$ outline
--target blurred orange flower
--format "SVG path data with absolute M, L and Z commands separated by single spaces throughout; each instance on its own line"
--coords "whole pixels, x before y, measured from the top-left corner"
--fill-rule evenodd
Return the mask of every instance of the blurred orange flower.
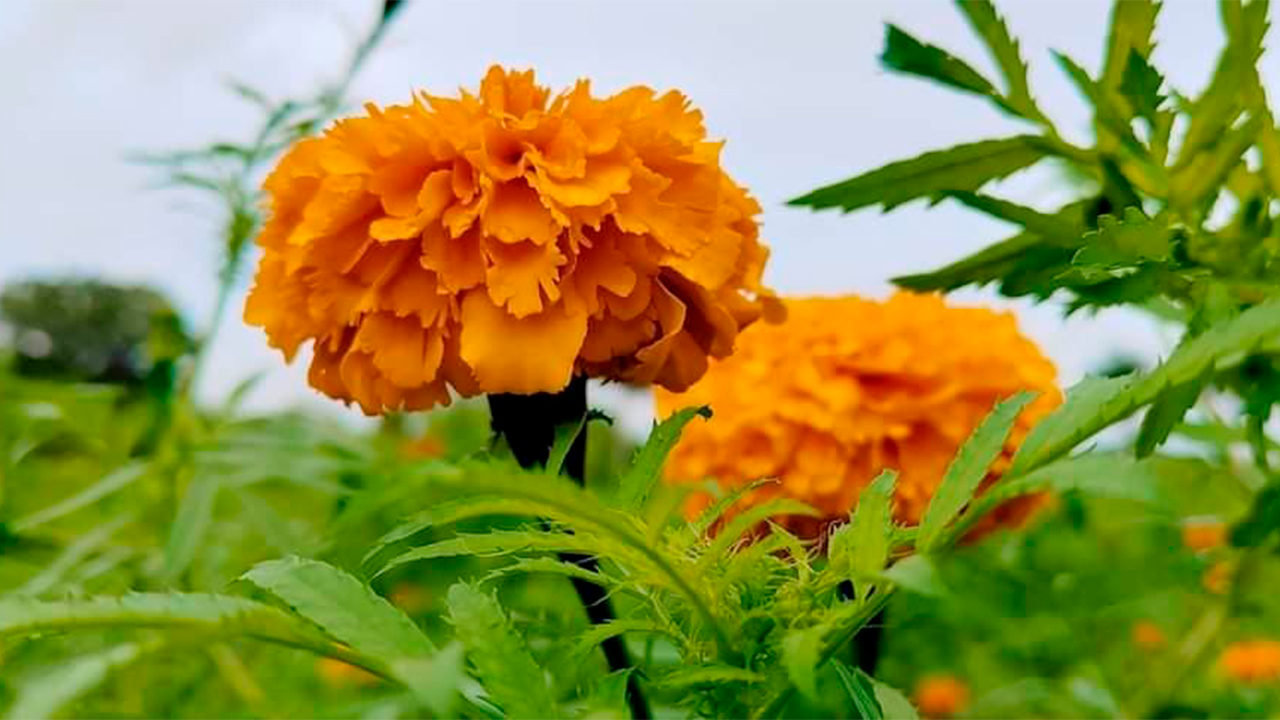
M 762 487 L 746 504 L 781 495 L 798 498 L 823 512 L 827 521 L 846 518 L 863 488 L 885 467 L 899 470 L 894 513 L 899 521 L 917 524 L 956 450 L 997 402 L 1025 389 L 1042 393 L 1020 416 L 1002 453 L 993 466 L 990 481 L 1006 469 L 1014 451 L 1033 424 L 1060 402 L 1053 365 L 1018 331 L 1013 315 L 984 309 L 949 307 L 937 296 L 900 292 L 885 303 L 850 297 L 787 299 L 788 323 L 755 327 L 743 334 L 734 356 L 717 364 L 687 393 L 657 392 L 658 409 L 664 415 L 680 407 L 708 403 L 716 414 L 710 421 L 689 426 L 670 457 L 666 473 L 672 481 L 697 482 L 709 477 L 730 488 L 762 478 L 778 478 L 781 483 Z M 992 523 L 1016 523 L 1040 502 L 1036 497 L 1006 506 L 993 515 Z M 793 529 L 812 536 L 822 531 L 809 522 L 793 518 Z
M 1226 526 L 1218 519 L 1189 519 L 1182 524 L 1182 537 L 1184 545 L 1189 549 L 1196 552 L 1202 552 L 1223 546 L 1226 538 Z
M 1224 650 L 1219 661 L 1222 672 L 1230 678 L 1245 684 L 1257 685 L 1280 681 L 1280 642 L 1272 640 L 1251 640 L 1232 643 Z
M 680 93 L 634 87 L 607 98 L 593 96 L 586 80 L 553 98 L 531 73 L 492 67 L 475 95 L 464 90 L 456 99 L 421 94 L 409 105 L 366 106 L 367 115 L 338 122 L 320 137 L 298 141 L 265 181 L 272 212 L 256 242 L 265 250 L 245 310 L 246 322 L 266 329 L 270 343 L 291 360 L 303 342 L 314 341 L 309 382 L 331 397 L 358 403 L 365 413 L 420 409 L 450 402 L 449 387 L 464 397 L 486 392 L 530 393 L 563 390 L 575 372 L 681 390 L 703 375 L 709 358 L 730 354 L 736 334 L 761 316 L 780 317 L 782 308 L 759 280 L 769 251 L 758 240 L 758 204 L 720 168 L 721 142 L 708 141 L 701 116 Z
M 1144 649 L 1149 650 L 1154 650 L 1163 647 L 1166 641 L 1165 635 L 1159 626 L 1153 622 L 1149 621 L 1140 621 L 1133 626 L 1132 632 L 1133 642 Z
M 1228 591 L 1233 572 L 1233 565 L 1227 561 L 1220 561 L 1209 567 L 1202 577 L 1202 586 L 1211 593 L 1222 595 Z
M 953 716 L 964 711 L 968 704 L 969 690 L 965 684 L 953 676 L 945 675 L 936 675 L 923 678 L 916 685 L 913 699 L 921 714 L 931 718 L 944 718 Z

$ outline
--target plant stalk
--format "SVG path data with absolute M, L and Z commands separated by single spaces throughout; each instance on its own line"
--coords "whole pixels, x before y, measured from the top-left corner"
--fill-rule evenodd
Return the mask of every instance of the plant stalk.
M 574 377 L 566 388 L 558 393 L 539 393 L 530 395 L 492 394 L 488 395 L 494 434 L 504 438 L 518 463 L 527 470 L 546 466 L 555 438 L 555 429 L 561 425 L 581 422 L 587 413 L 586 376 L 579 375 Z M 604 588 L 580 578 L 570 578 L 592 625 L 603 625 L 616 618 Z M 586 433 L 585 427 L 574 441 L 563 463 L 562 472 L 581 486 L 585 483 Z M 601 644 L 611 672 L 631 669 L 633 665 L 621 635 L 610 637 Z M 633 718 L 640 720 L 652 717 L 635 673 L 628 677 L 628 701 Z M 563 553 L 560 559 L 591 572 L 598 572 L 598 563 L 593 556 Z

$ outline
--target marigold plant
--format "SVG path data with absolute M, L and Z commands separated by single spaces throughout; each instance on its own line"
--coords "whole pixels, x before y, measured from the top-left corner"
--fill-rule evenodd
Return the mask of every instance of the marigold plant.
M 950 675 L 936 675 L 923 678 L 917 685 L 913 694 L 913 698 L 920 711 L 926 718 L 944 718 L 953 716 L 965 710 L 968 704 L 969 688 L 965 683 Z
M 781 309 L 759 281 L 769 251 L 758 241 L 758 204 L 721 169 L 719 143 L 707 139 L 701 116 L 680 93 L 634 87 L 607 98 L 595 97 L 585 80 L 553 98 L 531 73 L 493 67 L 477 91 L 450 98 L 421 94 L 409 105 L 366 106 L 366 115 L 340 121 L 322 136 L 297 142 L 265 181 L 271 214 L 256 242 L 265 250 L 245 310 L 246 322 L 265 328 L 271 344 L 292 359 L 303 342 L 314 341 L 310 383 L 332 397 L 356 403 L 368 414 L 448 403 L 450 386 L 464 397 L 484 392 L 555 392 L 565 387 L 575 372 L 680 390 L 702 375 L 710 357 L 728 356 L 738 332 L 765 313 L 775 317 Z
M 900 471 L 895 501 L 897 519 L 916 524 L 957 449 L 997 401 L 1023 390 L 1040 390 L 1041 396 L 1021 414 L 991 474 L 999 475 L 1031 425 L 1060 402 L 1053 365 L 1018 331 L 1013 315 L 983 309 L 950 307 L 937 296 L 900 292 L 884 303 L 853 297 L 788 299 L 789 322 L 775 326 L 759 326 L 744 334 L 734 357 L 718 363 L 688 393 L 657 392 L 660 413 L 689 404 L 709 404 L 716 414 L 711 422 L 690 426 L 668 462 L 668 479 L 687 482 L 713 478 L 727 488 L 766 478 L 777 478 L 781 483 L 763 488 L 746 501 L 750 503 L 784 494 L 805 501 L 825 514 L 827 520 L 846 517 L 862 490 L 884 468 Z M 1006 521 L 1024 513 L 1029 503 L 1003 511 Z

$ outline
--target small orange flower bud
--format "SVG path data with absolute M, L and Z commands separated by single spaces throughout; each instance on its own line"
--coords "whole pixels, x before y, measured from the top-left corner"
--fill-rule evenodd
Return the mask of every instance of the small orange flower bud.
M 391 603 L 402 610 L 412 615 L 423 611 L 429 604 L 430 596 L 421 586 L 409 583 L 402 583 L 394 587 L 389 596 Z
M 1182 529 L 1182 537 L 1184 545 L 1189 549 L 1195 552 L 1202 552 L 1214 549 L 1225 545 L 1226 527 L 1220 520 L 1211 519 L 1195 519 L 1184 522 Z
M 1133 626 L 1132 632 L 1133 642 L 1140 647 L 1147 650 L 1154 650 L 1163 647 L 1166 641 L 1165 635 L 1158 625 L 1150 621 L 1140 621 Z
M 922 715 L 932 718 L 944 718 L 953 716 L 961 712 L 967 707 L 969 696 L 969 689 L 963 682 L 950 675 L 936 675 L 923 678 L 917 683 L 914 694 L 914 701 Z
M 1221 671 L 1232 680 L 1251 685 L 1258 685 L 1280 681 L 1280 642 L 1272 640 L 1252 640 L 1236 642 L 1228 646 L 1221 656 L 1219 663 Z
M 401 447 L 401 454 L 407 458 L 421 459 L 425 460 L 442 457 L 446 450 L 444 443 L 438 438 L 428 435 L 417 440 L 405 442 Z

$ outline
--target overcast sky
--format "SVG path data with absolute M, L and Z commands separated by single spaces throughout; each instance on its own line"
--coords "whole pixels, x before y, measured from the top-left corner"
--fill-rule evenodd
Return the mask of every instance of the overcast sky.
M 856 293 L 884 297 L 890 276 L 932 268 L 1008 235 L 1009 227 L 955 207 L 912 204 L 885 216 L 873 209 L 846 216 L 787 208 L 784 201 L 817 186 L 928 150 L 1023 130 L 985 103 L 916 80 L 886 73 L 876 64 L 886 20 L 990 70 L 992 66 L 954 7 L 940 0 L 651 0 L 647 2 L 543 0 L 407 0 L 405 9 L 353 85 L 352 101 L 403 102 L 418 88 L 441 94 L 476 85 L 490 63 L 536 68 L 540 81 L 557 89 L 588 76 L 600 94 L 638 83 L 684 90 L 704 112 L 710 134 L 728 140 L 723 157 L 730 173 L 763 201 L 763 233 L 775 253 L 765 278 L 785 294 Z M 381 6 L 368 0 L 281 1 L 241 0 L 3 0 L 0 28 L 0 283 L 35 274 L 85 273 L 159 286 L 193 319 L 206 318 L 213 303 L 217 208 L 188 197 L 147 189 L 155 175 L 124 160 L 129 152 L 190 146 L 243 137 L 256 125 L 254 110 L 224 89 L 228 78 L 247 82 L 274 97 L 303 94 L 337 73 Z M 1108 3 L 1089 0 L 999 2 L 1032 67 L 1032 89 L 1068 137 L 1087 140 L 1087 109 L 1048 57 L 1049 48 L 1065 51 L 1093 71 L 1100 65 Z M 1121 311 L 1062 323 L 1058 307 L 1009 303 L 984 292 L 964 292 L 958 300 L 1017 309 L 1023 326 L 1055 360 L 1066 383 L 1120 351 L 1152 358 L 1168 349 L 1171 338 L 1142 319 Z M 284 370 L 258 331 L 241 324 L 239 299 L 222 330 L 201 394 L 217 398 L 249 374 L 268 371 L 251 404 L 331 407 L 306 388 L 302 368 Z M 1183 92 L 1195 92 L 1207 81 L 1223 39 L 1215 3 L 1203 0 L 1164 3 L 1155 62 Z M 997 191 L 1031 205 L 1049 206 L 1063 198 L 1051 173 L 1032 171 L 1004 183 Z M 646 424 L 644 401 L 633 401 L 630 426 Z M 1274 78 L 1274 57 L 1264 57 L 1264 78 Z

